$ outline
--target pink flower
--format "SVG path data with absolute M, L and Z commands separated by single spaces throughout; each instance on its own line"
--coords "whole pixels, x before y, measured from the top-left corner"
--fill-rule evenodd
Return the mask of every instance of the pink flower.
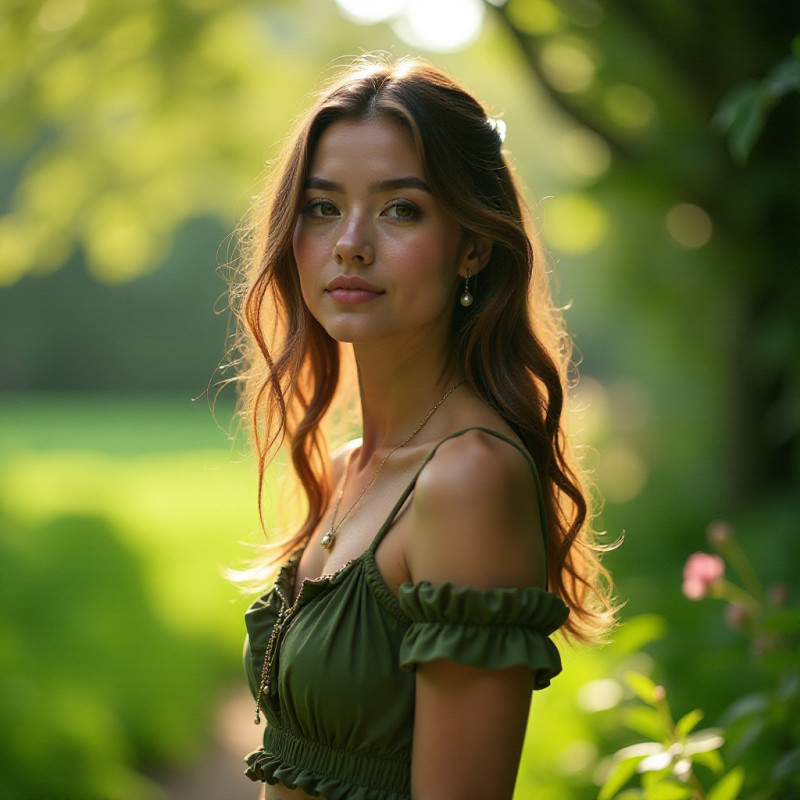
M 707 596 L 711 587 L 722 579 L 724 574 L 724 560 L 718 556 L 699 552 L 691 555 L 687 561 L 683 573 L 683 583 L 682 590 L 685 596 L 692 600 L 699 600 Z

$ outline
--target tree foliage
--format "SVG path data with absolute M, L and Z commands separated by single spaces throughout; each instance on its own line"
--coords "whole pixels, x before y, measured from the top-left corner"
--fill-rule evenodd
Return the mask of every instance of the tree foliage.
M 713 351 L 729 371 L 730 494 L 745 500 L 763 494 L 768 487 L 797 485 L 800 420 L 800 334 L 795 305 L 800 293 L 799 191 L 795 176 L 800 173 L 800 6 L 793 2 L 689 3 L 664 0 L 604 4 L 593 0 L 511 0 L 493 9 L 526 60 L 531 73 L 562 110 L 611 145 L 615 164 L 593 188 L 593 193 L 611 203 L 623 193 L 625 206 L 661 204 L 672 238 L 689 251 L 707 245 L 704 258 L 692 260 L 693 276 L 683 274 L 653 249 L 653 238 L 622 227 L 626 240 L 617 269 L 622 302 L 652 304 L 652 291 L 662 294 L 664 310 L 713 341 Z M 704 314 L 724 328 L 713 333 L 697 320 Z
M 279 139 L 291 106 L 316 79 L 314 68 L 293 43 L 308 40 L 299 17 L 283 4 L 206 0 L 118 0 L 10 0 L 0 5 L 0 95 L 3 99 L 0 133 L 4 143 L 6 212 L 0 219 L 0 284 L 10 284 L 29 271 L 42 272 L 62 266 L 78 246 L 94 276 L 111 283 L 128 280 L 161 264 L 175 231 L 187 220 L 209 214 L 220 216 L 229 227 L 244 208 L 237 204 L 261 167 L 269 143 Z

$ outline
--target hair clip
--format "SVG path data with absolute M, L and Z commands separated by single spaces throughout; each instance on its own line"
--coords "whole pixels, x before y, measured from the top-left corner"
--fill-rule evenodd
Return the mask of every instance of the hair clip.
M 489 126 L 495 133 L 500 143 L 503 144 L 505 140 L 507 127 L 505 121 L 499 118 L 488 118 L 487 123 Z

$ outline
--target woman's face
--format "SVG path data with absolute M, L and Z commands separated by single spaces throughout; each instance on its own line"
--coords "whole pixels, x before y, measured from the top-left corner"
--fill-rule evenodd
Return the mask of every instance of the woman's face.
M 437 337 L 446 338 L 463 279 L 468 261 L 463 251 L 460 225 L 434 197 L 424 180 L 423 169 L 408 134 L 397 122 L 379 117 L 365 120 L 335 122 L 322 134 L 312 158 L 292 244 L 304 299 L 310 311 L 332 337 L 340 341 L 362 343 L 385 340 L 432 345 Z

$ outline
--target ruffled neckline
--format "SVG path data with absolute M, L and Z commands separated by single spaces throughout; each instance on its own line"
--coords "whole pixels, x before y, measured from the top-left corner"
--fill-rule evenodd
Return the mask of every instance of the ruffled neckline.
M 307 577 L 303 579 L 298 589 L 296 597 L 294 591 L 299 565 L 308 543 L 293 552 L 279 569 L 273 585 L 261 599 L 266 599 L 271 593 L 277 590 L 281 598 L 283 607 L 292 610 L 300 608 L 323 591 L 329 586 L 338 584 L 353 565 L 363 560 L 370 551 L 366 550 L 334 571 L 314 578 Z

